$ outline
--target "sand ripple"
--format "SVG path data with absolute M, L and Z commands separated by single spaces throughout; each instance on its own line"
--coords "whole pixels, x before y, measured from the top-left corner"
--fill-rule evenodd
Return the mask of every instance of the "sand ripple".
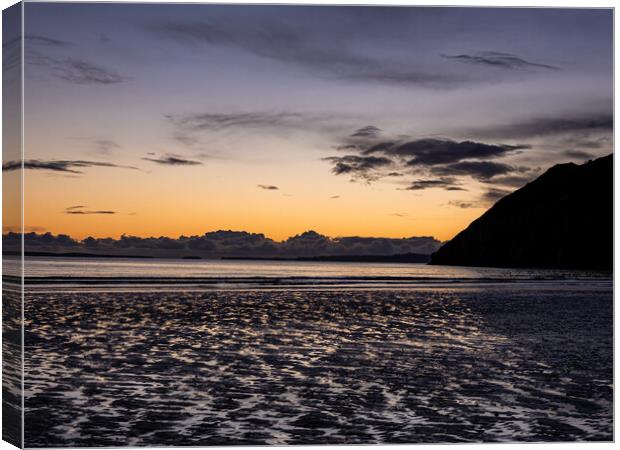
M 612 292 L 545 292 L 538 294 L 501 291 L 466 292 L 382 291 L 255 291 L 108 293 L 30 293 L 26 299 L 26 446 L 179 445 L 517 441 L 612 440 Z

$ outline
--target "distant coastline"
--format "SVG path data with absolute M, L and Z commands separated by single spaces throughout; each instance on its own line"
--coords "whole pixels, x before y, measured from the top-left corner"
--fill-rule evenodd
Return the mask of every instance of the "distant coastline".
M 101 254 L 103 255 L 88 253 L 73 252 L 61 253 L 47 252 L 31 251 L 33 252 L 25 251 L 24 256 L 58 257 L 95 258 L 121 258 L 144 259 L 149 259 L 153 258 L 152 256 L 138 255 L 109 255 Z M 16 251 L 3 251 L 2 255 L 11 256 L 20 256 L 22 252 Z
M 191 255 L 185 255 L 174 258 L 170 257 L 164 259 L 209 260 L 234 260 L 267 261 L 292 261 L 321 262 L 358 262 L 381 263 L 429 263 L 431 256 L 429 255 L 410 253 L 405 254 L 383 255 L 331 255 L 300 257 L 261 257 L 239 256 L 226 256 L 218 258 L 203 258 L 199 256 Z M 67 252 L 61 253 L 34 251 L 26 251 L 24 256 L 56 257 L 79 258 L 120 258 L 143 259 L 153 259 L 153 256 L 139 255 L 121 255 L 99 254 L 76 252 Z M 2 255 L 13 256 L 19 256 L 21 253 L 17 251 L 4 251 Z
M 384 262 L 389 263 L 393 262 L 412 263 L 426 263 L 430 261 L 432 255 L 415 254 L 411 252 L 406 254 L 382 255 L 331 255 L 289 258 L 269 257 L 222 257 L 221 260 L 240 260 L 291 261 L 328 262 L 370 262 L 377 263 Z

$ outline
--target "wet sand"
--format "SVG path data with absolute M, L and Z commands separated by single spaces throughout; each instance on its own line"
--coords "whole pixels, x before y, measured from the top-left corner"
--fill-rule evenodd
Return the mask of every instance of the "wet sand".
M 28 293 L 26 297 L 26 447 L 154 445 L 406 443 L 528 441 L 608 441 L 612 439 L 613 300 L 611 291 L 548 290 L 539 292 L 504 289 L 472 290 L 264 290 L 184 292 L 120 292 Z
M 22 440 L 22 335 L 21 321 L 22 309 L 21 286 L 4 282 L 2 293 L 2 439 L 20 448 Z

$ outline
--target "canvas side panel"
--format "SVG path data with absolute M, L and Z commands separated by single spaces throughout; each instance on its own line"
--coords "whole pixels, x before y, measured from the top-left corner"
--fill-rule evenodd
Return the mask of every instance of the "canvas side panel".
M 22 295 L 23 267 L 22 244 L 23 235 L 22 168 L 22 69 L 23 60 L 22 17 L 23 11 L 22 2 L 3 10 L 3 97 L 3 131 L 2 135 L 3 157 L 3 206 L 2 210 L 3 230 L 3 245 L 2 338 L 2 350 L 3 354 L 2 371 L 2 439 L 18 447 L 23 447 L 23 380 L 22 376 L 23 368 Z

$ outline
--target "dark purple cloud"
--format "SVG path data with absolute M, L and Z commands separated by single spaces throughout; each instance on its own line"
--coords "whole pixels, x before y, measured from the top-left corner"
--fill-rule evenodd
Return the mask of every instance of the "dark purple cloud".
M 548 64 L 538 63 L 526 60 L 514 54 L 498 52 L 492 52 L 486 51 L 473 54 L 441 55 L 443 58 L 469 64 L 479 65 L 503 69 L 515 70 L 518 69 L 536 69 L 559 70 L 559 67 Z
M 75 174 L 82 174 L 83 172 L 77 169 L 96 167 L 123 168 L 126 169 L 140 170 L 136 167 L 132 166 L 127 166 L 104 162 L 79 160 L 42 160 L 31 159 L 23 161 L 23 168 L 31 170 L 44 170 L 56 172 L 65 172 Z M 12 171 L 22 169 L 22 161 L 9 161 L 3 164 L 2 169 L 4 171 Z
M 173 155 L 168 155 L 164 156 L 155 158 L 147 157 L 142 158 L 143 160 L 155 163 L 160 165 L 177 166 L 192 166 L 203 165 L 203 162 L 187 159 L 179 156 Z
M 279 242 L 271 239 L 262 234 L 240 231 L 220 230 L 194 236 L 182 236 L 178 238 L 162 237 L 150 237 L 146 238 L 123 235 L 118 239 L 89 237 L 81 241 L 74 239 L 67 235 L 39 234 L 33 232 L 24 234 L 26 251 L 62 252 L 82 252 L 106 255 L 136 255 L 166 257 L 199 256 L 206 258 L 235 257 L 273 257 L 292 258 L 305 256 L 354 255 L 386 255 L 407 253 L 430 254 L 437 250 L 441 244 L 439 240 L 426 236 L 399 239 L 391 238 L 350 236 L 332 238 L 313 231 L 308 231 Z M 6 250 L 18 250 L 21 246 L 21 236 L 17 233 L 9 233 L 4 235 L 3 245 Z

